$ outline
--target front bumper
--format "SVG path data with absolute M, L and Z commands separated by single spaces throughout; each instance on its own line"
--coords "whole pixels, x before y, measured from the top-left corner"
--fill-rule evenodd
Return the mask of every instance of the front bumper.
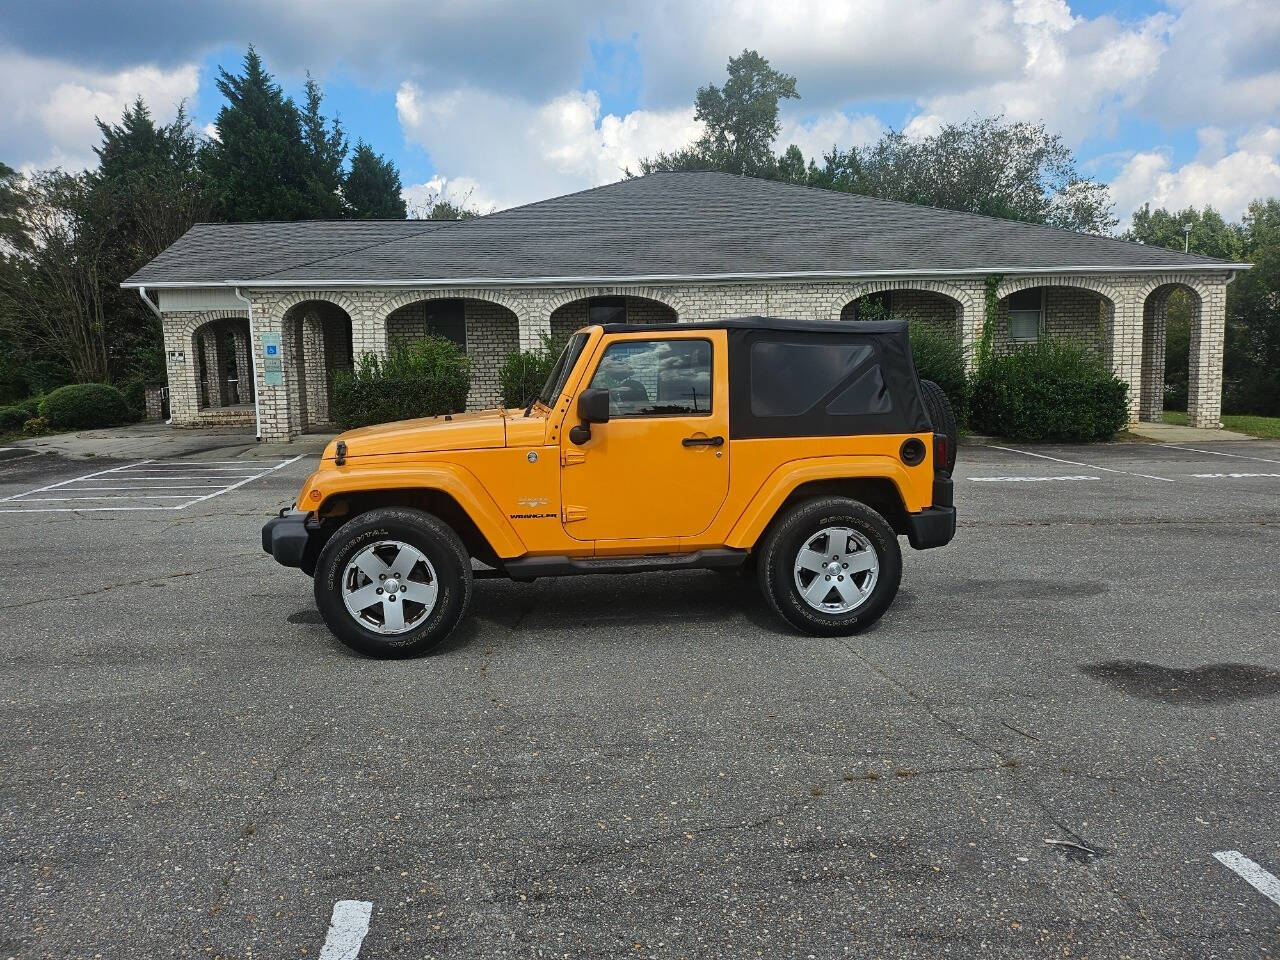
M 919 512 L 907 515 L 907 534 L 910 545 L 916 549 L 927 549 L 946 545 L 953 539 L 956 527 L 956 511 L 954 506 L 939 506 L 935 505 Z
M 312 515 L 294 510 L 282 514 L 268 521 L 262 529 L 262 549 L 283 566 L 298 568 L 309 574 L 313 574 L 318 553 L 319 526 Z

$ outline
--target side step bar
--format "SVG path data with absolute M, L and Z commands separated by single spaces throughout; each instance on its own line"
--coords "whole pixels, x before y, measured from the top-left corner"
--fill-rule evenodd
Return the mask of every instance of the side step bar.
M 596 574 L 613 574 L 692 569 L 738 568 L 747 559 L 747 551 L 728 548 L 711 548 L 683 554 L 660 554 L 637 556 L 574 558 L 562 556 L 545 556 L 520 558 L 504 562 L 505 575 L 512 579 L 524 581 L 544 577 Z M 501 576 L 502 571 L 494 571 L 494 575 Z

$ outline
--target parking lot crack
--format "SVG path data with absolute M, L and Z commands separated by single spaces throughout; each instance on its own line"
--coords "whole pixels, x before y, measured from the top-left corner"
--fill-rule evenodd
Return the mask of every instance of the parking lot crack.
M 101 595 L 119 589 L 127 587 L 156 584 L 222 570 L 223 566 L 219 565 L 193 570 L 189 570 L 118 582 L 80 593 L 80 599 Z M 0 605 L 0 610 L 11 610 L 50 602 L 65 603 L 63 596 L 47 596 Z

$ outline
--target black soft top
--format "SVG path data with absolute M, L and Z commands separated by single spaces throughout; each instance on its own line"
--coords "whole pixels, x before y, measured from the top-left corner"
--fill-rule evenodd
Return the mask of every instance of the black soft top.
M 851 334 L 865 335 L 872 334 L 907 336 L 907 322 L 893 320 L 844 322 L 782 318 L 757 315 L 721 318 L 717 320 L 682 323 L 650 324 L 612 323 L 600 325 L 606 333 L 629 333 L 662 332 L 707 329 L 789 331 L 824 334 L 835 337 L 846 337 Z
M 651 333 L 727 329 L 729 353 L 729 432 L 733 439 L 920 433 L 932 430 L 923 402 L 911 350 L 906 321 L 816 321 L 745 315 L 704 322 L 653 325 L 620 323 L 601 325 L 606 333 Z

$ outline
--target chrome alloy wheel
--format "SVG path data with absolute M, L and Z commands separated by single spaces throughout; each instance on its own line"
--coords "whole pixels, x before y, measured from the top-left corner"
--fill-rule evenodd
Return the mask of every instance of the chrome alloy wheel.
M 430 615 L 436 603 L 438 588 L 435 570 L 425 555 L 415 547 L 401 541 L 387 540 L 374 543 L 358 552 L 347 565 L 342 578 L 342 597 L 347 610 L 362 627 L 380 634 L 401 634 L 419 625 Z
M 832 614 L 846 614 L 860 606 L 870 597 L 878 579 L 880 566 L 877 554 L 869 539 L 854 528 L 833 526 L 822 529 L 803 544 L 797 554 L 794 565 L 795 585 L 806 604 L 817 611 Z

